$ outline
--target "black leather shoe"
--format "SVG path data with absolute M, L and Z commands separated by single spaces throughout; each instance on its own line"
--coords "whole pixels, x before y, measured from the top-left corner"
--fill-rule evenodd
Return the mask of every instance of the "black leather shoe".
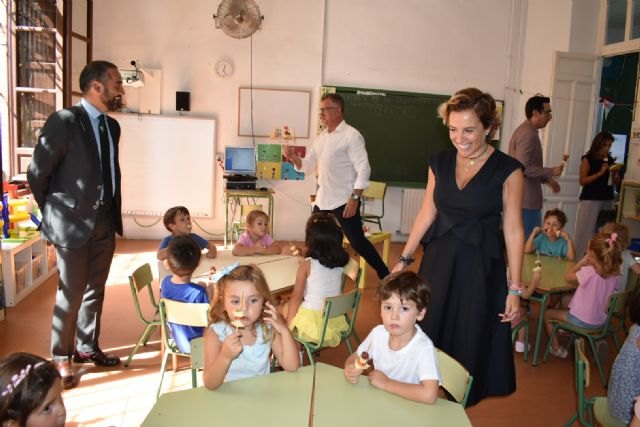
M 120 364 L 121 362 L 119 358 L 114 356 L 109 356 L 105 354 L 99 349 L 93 353 L 87 352 L 74 351 L 73 360 L 76 363 L 93 363 L 98 366 L 112 367 Z

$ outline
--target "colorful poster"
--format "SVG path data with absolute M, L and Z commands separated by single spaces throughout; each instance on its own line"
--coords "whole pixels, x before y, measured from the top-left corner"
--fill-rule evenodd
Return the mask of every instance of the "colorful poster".
M 294 168 L 293 164 L 286 159 L 283 154 L 284 146 L 278 143 L 272 143 L 270 144 L 258 144 L 257 149 L 257 176 L 259 179 L 280 180 L 304 180 L 304 173 L 298 172 Z M 306 146 L 286 145 L 292 147 L 295 153 L 301 157 L 305 157 L 306 153 Z

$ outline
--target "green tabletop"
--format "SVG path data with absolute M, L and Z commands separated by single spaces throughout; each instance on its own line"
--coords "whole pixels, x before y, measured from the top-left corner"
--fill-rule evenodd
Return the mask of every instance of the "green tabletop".
M 141 425 L 146 426 L 160 427 L 228 425 L 233 427 L 308 426 L 314 373 L 312 366 L 306 366 L 294 373 L 282 372 L 225 383 L 216 391 L 210 391 L 203 387 L 162 394 Z
M 326 364 L 316 363 L 313 427 L 396 426 L 410 427 L 415 426 L 472 426 L 463 408 L 460 404 L 440 399 L 434 404 L 430 405 L 414 402 L 380 390 L 369 385 L 366 377 L 361 377 L 359 383 L 355 385 L 349 383 L 344 379 L 343 370 Z
M 564 290 L 568 290 L 575 289 L 578 285 L 566 282 L 565 278 L 565 274 L 576 262 L 554 257 L 540 255 L 539 258 L 542 264 L 541 283 L 537 289 L 544 292 L 558 292 Z M 524 283 L 530 283 L 533 269 L 535 265 L 534 263 L 538 258 L 537 254 L 525 254 L 523 260 L 522 279 Z

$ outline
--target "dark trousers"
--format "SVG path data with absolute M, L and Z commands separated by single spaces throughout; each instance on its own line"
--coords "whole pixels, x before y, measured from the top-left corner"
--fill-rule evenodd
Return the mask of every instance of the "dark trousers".
M 356 213 L 356 214 L 349 218 L 343 218 L 343 212 L 346 204 L 332 210 L 327 210 L 324 212 L 330 212 L 337 218 L 342 228 L 343 233 L 347 238 L 355 251 L 366 260 L 369 265 L 374 269 L 381 280 L 389 274 L 389 270 L 371 242 L 365 237 L 362 226 L 362 221 L 360 213 L 360 201 Z M 318 207 L 314 206 L 313 212 L 321 211 Z
M 115 249 L 114 210 L 104 206 L 99 208 L 95 226 L 91 236 L 85 244 L 78 248 L 67 248 L 56 245 L 59 280 L 53 316 L 51 347 L 53 359 L 65 359 L 75 351 L 92 352 L 97 350 L 100 331 L 100 323 L 105 291 L 105 285 Z

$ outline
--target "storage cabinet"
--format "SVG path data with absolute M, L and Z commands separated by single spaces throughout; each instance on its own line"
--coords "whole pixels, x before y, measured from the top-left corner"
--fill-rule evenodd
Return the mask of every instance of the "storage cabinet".
M 636 238 L 640 237 L 640 182 L 636 181 L 624 180 L 621 187 L 620 196 L 617 213 L 617 221 L 628 226 L 631 238 Z
M 38 236 L 25 241 L 21 239 L 8 239 L 2 241 L 2 271 L 6 306 L 14 306 L 39 286 L 57 271 L 55 259 L 55 247 L 47 245 L 45 241 Z

